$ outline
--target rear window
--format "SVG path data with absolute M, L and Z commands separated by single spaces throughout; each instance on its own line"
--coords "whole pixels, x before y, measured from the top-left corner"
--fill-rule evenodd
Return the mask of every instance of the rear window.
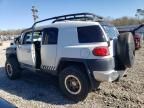
M 89 43 L 100 42 L 104 42 L 106 40 L 104 35 L 100 27 L 98 26 L 86 26 L 84 27 L 79 27 L 77 28 L 78 32 L 78 37 L 79 43 Z
M 112 26 L 103 25 L 103 27 L 109 38 L 112 39 L 117 38 L 119 34 L 118 29 L 117 31 L 116 27 Z

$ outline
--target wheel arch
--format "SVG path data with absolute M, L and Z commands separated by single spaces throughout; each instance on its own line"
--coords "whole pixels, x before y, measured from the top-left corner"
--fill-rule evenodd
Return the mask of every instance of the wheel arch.
M 59 63 L 57 69 L 57 74 L 58 76 L 60 72 L 65 68 L 69 66 L 73 66 L 72 65 L 80 67 L 80 70 L 81 68 L 88 79 L 89 82 L 92 89 L 93 90 L 95 90 L 96 86 L 95 87 L 95 82 L 94 77 L 93 77 L 91 72 L 88 67 L 86 60 L 82 59 L 78 59 L 68 58 L 62 58 Z
M 6 51 L 6 58 L 8 59 L 12 57 L 16 58 L 17 60 L 16 48 L 10 47 L 11 48 L 7 48 Z

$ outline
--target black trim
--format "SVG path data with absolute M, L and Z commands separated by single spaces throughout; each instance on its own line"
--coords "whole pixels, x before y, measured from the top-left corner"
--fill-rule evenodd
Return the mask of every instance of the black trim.
M 87 61 L 87 64 L 91 71 L 106 71 L 113 70 L 115 67 L 115 63 L 114 58 L 108 58 L 106 59 L 89 59 L 85 60 Z
M 38 69 L 31 65 L 23 63 L 20 63 L 21 68 L 28 70 L 33 71 L 33 72 L 41 70 L 41 72 L 48 73 L 53 75 L 57 75 L 58 71 L 57 73 L 56 67 L 52 66 L 42 66 L 40 67 L 42 68 Z
M 61 58 L 61 59 L 58 65 L 57 70 L 57 72 L 60 66 L 61 66 L 62 62 L 72 62 L 81 63 L 85 66 L 86 70 L 86 73 L 88 76 L 90 83 L 92 89 L 95 90 L 96 86 L 96 82 L 97 83 L 93 76 L 91 71 L 88 67 L 87 63 L 85 59 L 81 59 L 71 58 Z
M 33 66 L 28 64 L 22 63 L 20 63 L 20 66 L 23 68 L 34 69 L 34 68 L 37 69 Z
M 56 67 L 52 66 L 47 66 L 41 65 L 41 70 L 46 73 L 49 73 L 53 75 L 57 75 L 58 71 L 57 72 Z
M 21 68 L 29 71 L 36 72 L 40 72 L 40 69 L 38 69 L 31 65 L 23 63 L 19 63 Z
M 85 66 L 86 70 L 86 75 L 87 73 L 92 89 L 92 90 L 96 90 L 95 89 L 97 86 L 97 82 L 94 77 L 93 72 L 94 71 L 103 71 L 114 70 L 115 66 L 114 58 L 104 59 L 83 59 L 69 58 L 62 58 L 60 61 L 58 66 L 57 69 L 57 71 L 62 62 L 74 62 L 81 63 Z
M 41 68 L 41 69 L 48 70 L 53 70 L 51 71 L 56 70 L 56 67 L 52 66 L 46 66 L 42 65 Z
M 68 61 L 77 62 L 83 63 L 92 71 L 106 71 L 113 70 L 115 67 L 115 58 L 113 57 L 109 58 L 101 59 L 84 59 L 70 58 L 62 58 L 60 61 L 59 65 L 61 65 L 62 62 L 66 61 L 70 62 Z
M 15 56 L 17 59 L 16 48 L 17 47 L 10 47 L 6 49 L 6 58 L 8 58 L 12 56 Z
M 50 67 L 47 66 L 47 67 L 44 68 L 41 68 L 41 71 L 45 73 L 48 73 L 52 75 L 57 75 L 58 71 L 57 70 L 51 70 L 49 69 Z M 52 68 L 52 67 L 51 67 Z

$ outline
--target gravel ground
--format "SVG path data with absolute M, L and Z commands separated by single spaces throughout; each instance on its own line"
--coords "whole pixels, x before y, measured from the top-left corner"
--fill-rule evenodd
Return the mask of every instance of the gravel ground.
M 6 76 L 4 71 L 5 57 L 5 49 L 9 44 L 9 42 L 5 42 L 3 46 L 0 46 L 0 97 L 1 97 L 9 101 L 17 106 L 17 107 L 22 108 L 144 108 L 144 45 L 140 50 L 136 52 L 136 57 L 135 66 L 132 68 L 127 70 L 127 74 L 122 78 L 120 82 L 108 83 L 102 83 L 98 91 L 90 93 L 85 101 L 77 103 L 70 101 L 63 97 L 60 91 L 58 86 L 58 82 L 57 78 L 49 75 L 49 76 L 40 75 L 33 73 L 25 71 L 23 73 L 21 79 L 13 81 L 10 81 Z

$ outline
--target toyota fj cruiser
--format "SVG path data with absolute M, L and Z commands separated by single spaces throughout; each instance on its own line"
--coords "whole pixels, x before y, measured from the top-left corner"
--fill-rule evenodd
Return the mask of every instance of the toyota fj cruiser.
M 44 72 L 52 74 L 58 76 L 59 80 L 59 85 L 64 95 L 73 100 L 78 101 L 84 100 L 90 91 L 95 90 L 99 87 L 100 83 L 106 81 L 111 82 L 120 79 L 123 75 L 126 69 L 132 67 L 134 62 L 135 50 L 134 41 L 132 35 L 128 32 L 120 35 L 116 28 L 112 25 L 104 21 L 102 17 L 96 15 L 91 13 L 80 13 L 76 14 L 72 14 L 45 19 L 34 23 L 32 27 L 23 31 L 21 34 L 20 43 L 14 47 L 7 48 L 6 53 L 6 58 L 7 58 L 5 66 L 7 77 L 13 80 L 20 77 L 21 69 L 25 69 L 32 70 L 38 72 Z M 42 22 L 48 21 L 50 20 L 54 21 L 50 24 L 45 26 L 36 27 L 36 25 Z
M 144 24 L 140 24 L 138 25 L 124 26 L 118 26 L 117 28 L 120 34 L 126 32 L 131 32 L 133 36 L 135 44 L 135 49 L 137 50 L 141 48 L 142 46 L 143 41 L 143 37 L 141 33 L 140 33 L 142 30 L 144 26 Z

